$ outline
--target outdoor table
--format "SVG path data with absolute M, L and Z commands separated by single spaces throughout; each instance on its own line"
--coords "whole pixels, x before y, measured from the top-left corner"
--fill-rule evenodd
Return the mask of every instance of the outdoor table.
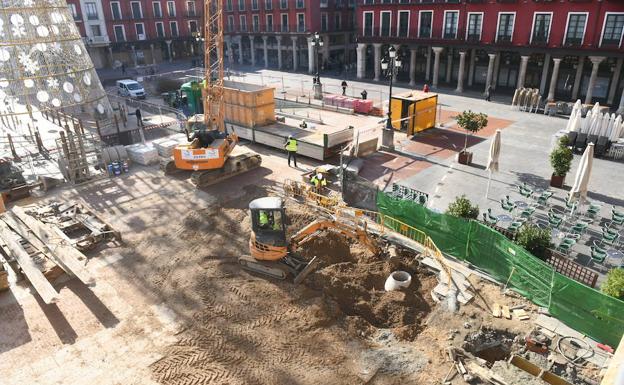
M 624 264 L 624 253 L 616 249 L 610 249 L 606 251 L 606 253 L 609 259 L 607 260 L 614 266 L 623 266 Z
M 517 207 L 521 209 L 527 208 L 530 205 L 527 202 L 518 200 L 519 201 L 515 201 L 514 203 L 516 206 Z
M 512 217 L 506 214 L 500 214 L 502 215 L 498 215 L 497 218 L 500 222 L 510 222 L 514 219 Z

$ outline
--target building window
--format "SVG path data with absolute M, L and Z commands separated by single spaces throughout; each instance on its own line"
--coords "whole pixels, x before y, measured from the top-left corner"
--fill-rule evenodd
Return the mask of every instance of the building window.
M 266 15 L 266 32 L 273 32 L 274 28 L 273 27 L 273 15 Z
M 253 15 L 252 18 L 253 31 L 255 32 L 259 32 L 260 31 L 259 20 L 259 15 Z
M 247 15 L 240 15 L 239 18 L 240 30 L 241 32 L 245 32 L 247 31 L 246 16 Z
M 114 28 L 115 38 L 116 42 L 122 42 L 126 41 L 124 28 L 123 25 L 116 25 L 112 27 Z
M 162 12 L 161 3 L 159 2 L 154 2 L 152 3 L 153 7 L 153 14 L 155 18 L 162 18 Z
M 615 45 L 619 46 L 621 44 L 623 35 L 624 27 L 624 14 L 606 14 L 605 22 L 601 44 L 611 45 Z
M 288 0 L 280 0 L 280 9 L 287 9 L 288 7 Z
M 341 30 L 342 26 L 341 19 L 341 13 L 335 13 L 334 18 L 335 16 L 334 25 L 334 30 L 338 31 Z
M 444 24 L 444 28 L 443 35 L 445 39 L 453 39 L 457 38 L 457 30 L 459 14 L 459 11 L 445 11 Z
M 234 30 L 234 16 L 232 15 L 228 15 L 227 31 L 229 32 L 233 32 Z
M 409 29 L 410 11 L 399 11 L 398 14 L 398 37 L 408 37 L 409 33 Z
M 162 38 L 164 38 L 165 37 L 164 26 L 163 22 L 156 22 L 155 24 L 157 37 Z
M 374 0 L 364 0 L 364 4 L 366 5 L 370 5 L 374 4 Z
M 391 26 L 391 19 L 392 15 L 391 11 L 382 11 L 380 15 L 381 19 L 380 20 L 381 25 L 380 26 L 380 36 L 390 36 Z
M 142 11 L 140 2 L 131 2 L 131 7 L 132 15 L 133 19 L 138 19 L 142 18 Z
M 483 15 L 482 13 L 468 13 L 468 17 L 467 40 L 474 41 L 479 41 L 481 38 L 482 25 Z
M 432 25 L 433 11 L 421 11 L 419 17 L 420 15 L 419 26 L 419 38 L 431 38 L 432 29 Z
M 122 15 L 120 6 L 119 2 L 114 1 L 116 2 L 110 2 L 112 18 L 114 20 L 120 20 L 122 19 Z
M 135 30 L 137 38 L 137 40 L 145 40 L 146 36 L 145 37 L 145 32 L 143 23 L 136 23 L 135 26 Z
M 306 31 L 305 24 L 305 14 L 303 13 L 297 13 L 297 31 L 300 32 L 304 32 Z
M 99 25 L 91 25 L 91 32 L 92 36 L 96 37 L 100 37 L 101 35 L 101 30 Z
M 192 34 L 198 32 L 197 23 L 196 21 L 189 21 L 189 30 L 191 33 Z
M 272 0 L 265 0 L 265 10 L 272 10 L 273 8 L 272 4 Z
M 245 0 L 238 0 L 238 10 L 240 11 L 244 11 L 245 9 Z
M 281 15 L 281 32 L 287 32 L 289 31 L 288 18 L 288 14 L 284 13 L 282 14 Z
M 325 32 L 326 31 L 328 30 L 328 14 L 326 13 L 321 13 L 321 31 Z
M 366 36 L 373 36 L 373 30 L 374 16 L 373 12 L 364 12 L 363 15 L 363 35 Z
M 176 15 L 175 2 L 173 1 L 168 1 L 167 3 L 168 15 L 171 17 L 175 17 Z
M 176 21 L 170 21 L 171 36 L 174 37 L 178 37 L 179 35 L 178 26 Z
M 76 6 L 75 4 L 71 4 L 71 2 L 68 6 L 70 10 L 70 12 L 74 20 L 79 20 L 79 19 Z
M 98 14 L 96 4 L 95 2 L 86 2 L 85 4 L 85 8 L 88 21 L 89 20 L 97 20 L 98 18 Z
M 382 0 L 382 4 L 391 4 L 392 2 L 392 0 Z
M 586 23 L 587 18 L 587 14 L 576 14 L 570 13 L 568 17 L 568 23 L 566 31 L 565 45 L 581 45 L 583 41 Z
M 512 40 L 514 25 L 515 13 L 499 13 L 499 17 L 497 33 L 496 42 L 511 42 Z
M 187 8 L 188 16 L 193 17 L 197 16 L 196 15 L 195 1 L 188 1 L 187 4 Z
M 258 0 L 252 0 L 252 10 L 258 10 L 259 8 Z
M 531 43 L 536 44 L 547 44 L 548 40 L 550 29 L 552 14 L 548 13 L 535 13 L 533 31 L 531 39 Z
M 305 7 L 305 3 L 304 0 L 296 0 L 296 8 L 301 9 Z
M 323 8 L 327 8 L 328 6 L 329 1 L 327 0 L 320 0 L 320 7 Z
M 233 5 L 232 1 L 234 0 L 227 0 L 226 5 L 226 11 L 231 11 L 229 12 L 233 11 Z
M 399 0 L 399 3 L 403 4 L 407 4 L 411 2 L 410 0 Z

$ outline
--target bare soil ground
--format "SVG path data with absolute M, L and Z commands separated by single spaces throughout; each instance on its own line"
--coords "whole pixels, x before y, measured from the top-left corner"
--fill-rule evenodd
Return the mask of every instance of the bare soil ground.
M 402 253 L 396 259 L 372 255 L 362 247 L 333 234 L 313 240 L 298 251 L 305 257 L 320 256 L 322 264 L 302 285 L 268 279 L 245 272 L 237 263 L 238 256 L 248 253 L 249 221 L 246 207 L 250 200 L 272 193 L 274 184 L 297 171 L 276 172 L 265 169 L 231 179 L 231 183 L 200 192 L 190 189 L 188 182 L 165 178 L 155 169 L 140 169 L 132 175 L 61 192 L 57 195 L 66 199 L 82 198 L 124 232 L 124 245 L 92 254 L 87 267 L 97 273 L 98 284 L 92 292 L 76 286 L 74 280 L 60 284 L 62 301 L 51 308 L 35 300 L 31 293 L 0 294 L 0 372 L 7 373 L 8 384 L 200 384 L 391 384 L 400 383 L 429 384 L 443 377 L 449 367 L 444 349 L 449 343 L 460 344 L 466 334 L 477 329 L 482 323 L 521 331 L 525 326 L 518 322 L 491 318 L 485 303 L 509 303 L 520 302 L 503 297 L 494 285 L 477 283 L 485 301 L 478 299 L 453 315 L 432 302 L 429 292 L 438 281 L 415 262 L 413 253 Z M 413 283 L 408 291 L 385 293 L 382 285 L 390 272 L 399 269 L 413 273 Z M 312 213 L 290 206 L 293 231 L 315 219 Z M 266 156 L 264 162 L 276 170 L 279 160 Z

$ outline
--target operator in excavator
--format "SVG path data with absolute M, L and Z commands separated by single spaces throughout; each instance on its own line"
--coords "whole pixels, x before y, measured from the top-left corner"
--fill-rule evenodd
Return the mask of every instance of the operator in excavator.
M 264 210 L 259 210 L 259 227 L 266 229 L 270 228 L 274 230 L 279 230 L 280 228 L 280 224 L 278 220 L 273 216 L 275 215 L 270 215 Z
M 204 148 L 209 146 L 217 139 L 221 139 L 225 137 L 225 135 L 218 132 L 214 130 L 210 130 L 204 127 L 199 128 L 195 128 L 190 136 L 187 137 L 188 141 L 192 142 L 197 138 L 197 145 L 193 148 Z
M 320 194 L 323 189 L 327 185 L 327 181 L 323 174 L 319 172 L 315 175 L 312 176 L 311 181 L 311 182 L 314 187 L 315 192 Z

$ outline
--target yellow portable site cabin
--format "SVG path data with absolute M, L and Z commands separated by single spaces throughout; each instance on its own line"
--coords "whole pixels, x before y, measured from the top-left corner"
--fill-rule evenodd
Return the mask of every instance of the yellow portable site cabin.
M 392 96 L 391 102 L 392 122 L 392 126 L 397 130 L 405 131 L 409 136 L 426 129 L 435 127 L 438 98 L 438 93 L 425 92 L 413 90 L 408 92 Z

